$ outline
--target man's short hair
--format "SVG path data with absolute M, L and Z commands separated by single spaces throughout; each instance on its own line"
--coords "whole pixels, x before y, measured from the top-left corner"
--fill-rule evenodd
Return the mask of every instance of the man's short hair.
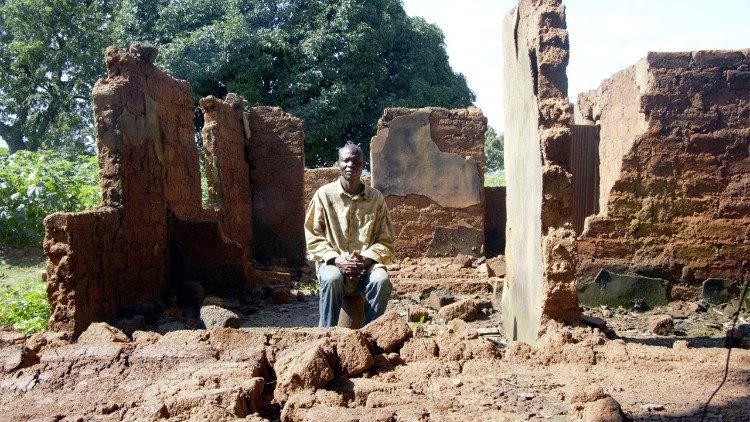
M 364 160 L 364 155 L 363 151 L 360 146 L 351 141 L 347 141 L 346 144 L 338 149 L 338 156 L 340 159 L 343 150 L 346 149 L 354 149 L 358 152 L 360 157 Z

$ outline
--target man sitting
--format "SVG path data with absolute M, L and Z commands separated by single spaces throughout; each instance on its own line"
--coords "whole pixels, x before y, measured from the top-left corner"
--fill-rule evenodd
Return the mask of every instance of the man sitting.
M 305 233 L 308 255 L 315 261 L 320 287 L 320 326 L 328 327 L 337 325 L 342 302 L 347 291 L 356 291 L 365 296 L 364 325 L 384 314 L 392 289 L 385 267 L 394 257 L 394 233 L 389 213 L 382 194 L 377 190 L 361 182 L 361 176 L 364 165 L 363 153 L 360 147 L 352 143 L 348 143 L 338 152 L 340 176 L 338 180 L 320 187 L 315 193 L 308 207 L 305 220 Z

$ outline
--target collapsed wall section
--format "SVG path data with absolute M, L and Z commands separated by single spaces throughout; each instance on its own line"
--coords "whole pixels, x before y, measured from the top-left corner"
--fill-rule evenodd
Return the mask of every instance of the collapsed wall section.
M 701 281 L 711 277 L 739 280 L 748 268 L 747 258 L 750 254 L 750 86 L 750 50 L 736 51 L 707 51 L 668 53 L 649 53 L 646 58 L 624 73 L 635 72 L 636 90 L 631 81 L 627 96 L 613 95 L 612 88 L 622 84 L 624 74 L 620 73 L 602 84 L 598 91 L 579 98 L 582 115 L 601 125 L 602 140 L 623 151 L 618 163 L 620 168 L 611 186 L 601 215 L 589 218 L 578 244 L 580 265 L 578 274 L 582 282 L 590 282 L 601 268 L 662 278 L 672 281 L 671 293 L 672 299 L 697 297 Z M 645 124 L 629 125 L 630 119 L 619 121 L 620 111 L 628 109 L 630 116 L 642 115 Z M 612 135 L 605 141 L 605 130 Z
M 571 228 L 572 194 L 570 167 L 570 123 L 571 109 L 568 104 L 566 67 L 568 62 L 569 47 L 564 8 L 559 0 L 520 0 L 503 20 L 503 44 L 504 64 L 503 75 L 505 122 L 505 162 L 507 198 L 506 258 L 507 272 L 501 298 L 506 335 L 512 340 L 535 341 L 542 322 L 549 319 L 573 322 L 580 318 L 574 279 L 574 233 Z
M 252 220 L 254 241 L 257 246 L 254 251 L 256 259 L 266 262 L 275 261 L 284 261 L 292 265 L 300 265 L 304 263 L 305 246 L 304 231 L 304 129 L 300 120 L 277 107 L 253 107 L 246 115 L 250 137 L 249 155 L 251 164 L 252 198 Z
M 474 255 L 479 256 L 484 253 L 484 137 L 487 121 L 479 109 L 471 107 L 467 109 L 424 108 L 420 109 L 386 108 L 378 124 L 378 131 L 371 143 L 371 158 L 372 186 L 384 193 L 396 234 L 396 252 L 399 257 Z
M 111 47 L 106 50 L 107 77 L 97 80 L 93 90 L 93 98 L 103 206 L 94 210 L 77 213 L 57 213 L 46 217 L 44 249 L 48 256 L 48 295 L 52 308 L 50 329 L 80 333 L 90 322 L 115 317 L 117 313 L 137 303 L 151 301 L 163 292 L 167 283 L 168 218 L 170 212 L 185 218 L 197 217 L 201 208 L 200 180 L 196 146 L 193 140 L 193 111 L 190 85 L 186 82 L 175 79 L 141 58 L 138 52 Z

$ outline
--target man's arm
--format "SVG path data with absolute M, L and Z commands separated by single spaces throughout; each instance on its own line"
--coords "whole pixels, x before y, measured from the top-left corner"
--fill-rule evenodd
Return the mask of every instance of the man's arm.
M 365 259 L 369 258 L 375 262 L 382 264 L 389 264 L 394 256 L 394 246 L 395 236 L 390 215 L 385 201 L 381 198 L 381 202 L 377 209 L 375 218 L 373 222 L 373 231 L 372 239 L 368 247 L 362 250 L 361 255 Z
M 304 228 L 305 232 L 306 245 L 309 256 L 315 261 L 320 261 L 327 262 L 339 257 L 338 251 L 331 245 L 326 236 L 326 220 L 325 209 L 320 195 L 320 191 L 316 191 L 306 213 Z

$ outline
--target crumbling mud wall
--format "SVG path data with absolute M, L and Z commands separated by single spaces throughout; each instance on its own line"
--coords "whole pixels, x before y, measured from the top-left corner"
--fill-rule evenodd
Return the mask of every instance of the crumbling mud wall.
M 448 110 L 440 108 L 407 109 L 403 108 L 387 108 L 378 124 L 378 131 L 371 143 L 371 157 L 372 185 L 385 195 L 396 233 L 396 252 L 399 257 L 474 255 L 479 257 L 484 251 L 484 137 L 487 121 L 478 108 Z
M 570 168 L 570 124 L 571 108 L 568 103 L 566 70 L 569 54 L 569 47 L 564 8 L 559 0 L 522 0 L 504 17 L 503 26 L 505 137 L 505 154 L 508 216 L 506 234 L 506 252 L 507 272 L 501 300 L 507 336 L 512 339 L 535 341 L 541 324 L 549 319 L 573 322 L 580 317 L 574 279 L 574 233 L 570 224 L 572 212 L 572 192 Z
M 239 244 L 247 255 L 246 260 L 252 260 L 252 222 L 249 141 L 250 132 L 245 130 L 247 120 L 243 115 L 244 99 L 234 94 L 228 94 L 226 101 L 210 96 L 199 100 L 204 114 L 204 126 L 202 130 L 202 138 L 205 152 L 206 172 L 210 202 L 216 205 L 216 213 L 226 236 Z
M 646 60 L 641 60 L 637 64 L 617 73 L 611 78 L 603 82 L 599 89 L 579 94 L 576 121 L 580 124 L 599 125 L 599 192 L 598 209 L 606 213 L 606 207 L 611 189 L 621 174 L 622 158 L 632 147 L 637 138 L 645 133 L 648 126 L 644 115 L 640 108 L 640 99 L 647 87 L 648 77 Z
M 651 53 L 636 65 L 604 82 L 598 90 L 580 95 L 579 102 L 582 118 L 601 125 L 602 139 L 616 154 L 608 160 L 618 161 L 607 173 L 619 168 L 609 190 L 601 197 L 607 201 L 599 216 L 588 217 L 585 229 L 578 242 L 579 266 L 578 275 L 582 282 L 590 281 L 601 268 L 668 279 L 672 283 L 671 298 L 696 298 L 702 280 L 712 277 L 740 280 L 750 253 L 750 50 L 737 51 L 707 51 L 668 53 Z
M 78 335 L 92 322 L 157 311 L 167 292 L 187 306 L 199 305 L 206 293 L 243 298 L 252 269 L 244 250 L 253 244 L 247 227 L 233 217 L 250 221 L 248 169 L 243 175 L 237 163 L 246 161 L 242 153 L 245 138 L 240 131 L 239 157 L 230 158 L 221 154 L 234 146 L 224 141 L 237 136 L 237 123 L 227 116 L 236 112 L 225 109 L 224 116 L 208 113 L 207 143 L 218 186 L 223 188 L 225 209 L 202 209 L 198 155 L 194 139 L 192 94 L 189 83 L 174 78 L 153 66 L 156 49 L 134 45 L 129 51 L 111 46 L 106 52 L 107 76 L 96 82 L 93 92 L 96 139 L 99 156 L 102 203 L 97 209 L 76 213 L 56 213 L 46 217 L 44 249 L 48 257 L 48 297 L 52 310 L 49 328 Z M 247 207 L 241 208 L 241 200 L 234 194 L 244 176 Z M 205 105 L 216 105 L 219 100 L 208 99 Z M 238 241 L 225 237 L 226 232 L 231 233 Z
M 97 147 L 99 151 L 100 179 L 103 200 L 101 208 L 79 213 L 57 213 L 45 218 L 46 235 L 44 247 L 48 257 L 48 296 L 52 306 L 51 329 L 80 333 L 91 321 L 111 318 L 129 305 L 152 300 L 164 291 L 167 281 L 168 210 L 183 218 L 195 217 L 200 213 L 201 201 L 197 150 L 193 141 L 193 119 L 191 89 L 187 82 L 175 79 L 140 58 L 138 52 L 109 47 L 106 53 L 107 76 L 96 82 L 93 92 Z
M 326 184 L 338 179 L 340 172 L 337 166 L 332 167 L 324 167 L 312 169 L 304 169 L 304 202 L 306 208 L 308 206 L 316 190 Z
M 254 107 L 247 114 L 248 126 L 250 133 L 250 145 L 249 154 L 252 167 L 251 173 L 252 187 L 252 221 L 255 244 L 259 245 L 255 250 L 255 257 L 261 261 L 285 261 L 290 264 L 297 265 L 304 263 L 305 246 L 304 235 L 304 129 L 300 120 L 277 107 Z

